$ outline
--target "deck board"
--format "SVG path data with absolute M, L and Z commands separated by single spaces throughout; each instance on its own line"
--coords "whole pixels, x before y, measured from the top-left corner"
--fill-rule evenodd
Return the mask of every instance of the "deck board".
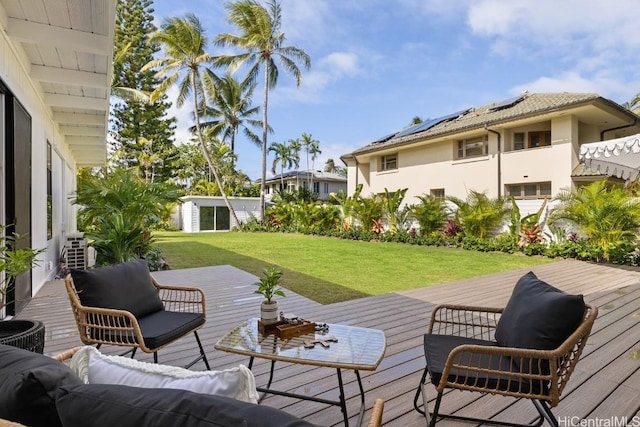
M 448 303 L 504 307 L 516 282 L 529 268 L 512 271 L 401 292 L 363 298 L 324 306 L 290 291 L 279 302 L 282 310 L 316 321 L 347 324 L 382 329 L 387 339 L 386 354 L 376 372 L 361 372 L 369 409 L 375 398 L 384 398 L 383 426 L 424 426 L 424 419 L 412 409 L 413 396 L 423 368 L 422 334 L 426 331 L 431 312 L 437 304 Z M 580 362 L 564 393 L 560 405 L 552 410 L 557 416 L 608 419 L 623 416 L 640 416 L 640 361 L 636 352 L 640 352 L 640 268 L 592 264 L 570 259 L 530 268 L 542 279 L 567 292 L 584 294 L 586 302 L 599 307 L 600 313 Z M 160 283 L 199 286 L 206 292 L 207 322 L 199 334 L 214 370 L 249 363 L 246 357 L 213 350 L 213 344 L 238 322 L 258 315 L 260 297 L 254 294 L 256 277 L 230 265 L 153 273 Z M 80 344 L 63 283 L 59 280 L 47 283 L 17 317 L 41 320 L 46 324 L 46 353 L 54 354 Z M 526 401 L 454 391 L 443 398 L 443 410 L 474 416 L 486 416 L 501 420 L 532 421 L 536 414 L 532 404 Z M 337 397 L 337 381 L 334 369 L 277 363 L 273 387 L 333 399 Z M 269 396 L 262 404 L 277 407 L 315 423 L 330 426 L 343 425 L 339 408 L 277 396 Z M 161 363 L 183 365 L 195 355 L 195 343 L 192 337 L 186 337 L 159 352 Z M 357 383 L 352 372 L 344 372 L 348 412 L 355 415 L 359 403 L 356 397 Z M 269 362 L 256 360 L 254 371 L 258 385 L 267 382 Z M 438 427 L 469 425 L 442 420 Z M 112 354 L 122 350 L 114 347 L 103 347 L 104 352 Z M 151 355 L 138 354 L 137 359 L 151 361 Z M 429 400 L 435 398 L 434 389 L 428 389 Z M 205 369 L 200 362 L 191 369 Z

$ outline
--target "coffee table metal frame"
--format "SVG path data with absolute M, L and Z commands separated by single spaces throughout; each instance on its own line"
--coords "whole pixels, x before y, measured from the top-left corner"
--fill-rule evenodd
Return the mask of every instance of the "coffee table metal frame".
M 312 401 L 340 407 L 344 418 L 345 426 L 349 426 L 342 374 L 342 369 L 353 370 L 357 379 L 360 395 L 360 408 L 356 425 L 361 423 L 365 408 L 365 394 L 359 370 L 375 371 L 386 352 L 386 343 L 384 334 L 381 330 L 336 324 L 330 324 L 327 334 L 309 334 L 287 340 L 281 340 L 274 335 L 264 337 L 258 332 L 257 319 L 253 318 L 242 323 L 223 336 L 214 346 L 217 350 L 249 356 L 249 369 L 252 369 L 255 358 L 271 360 L 268 383 L 265 387 L 256 387 L 262 394 L 260 401 L 266 393 Z M 332 400 L 273 389 L 271 388 L 276 361 L 332 368 L 336 368 L 339 390 L 339 401 Z M 304 341 L 312 338 L 320 340 L 327 337 L 338 337 L 338 343 L 329 343 L 328 349 L 317 343 L 314 349 L 304 349 Z

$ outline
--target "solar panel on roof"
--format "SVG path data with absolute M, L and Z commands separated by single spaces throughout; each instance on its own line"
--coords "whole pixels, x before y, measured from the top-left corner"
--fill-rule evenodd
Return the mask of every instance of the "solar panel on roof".
M 392 133 L 392 134 L 387 135 L 371 143 L 372 145 L 375 144 L 383 143 L 389 140 L 394 136 L 396 135 L 396 133 Z
M 506 99 L 498 102 L 489 109 L 492 110 L 496 110 L 513 106 L 519 102 L 523 99 L 525 95 L 523 94 L 518 96 Z
M 470 109 L 465 109 L 457 112 L 434 119 L 429 120 L 412 127 L 401 132 L 396 135 L 398 137 L 410 135 L 415 133 L 429 129 L 445 121 L 451 120 L 456 118 L 468 112 Z

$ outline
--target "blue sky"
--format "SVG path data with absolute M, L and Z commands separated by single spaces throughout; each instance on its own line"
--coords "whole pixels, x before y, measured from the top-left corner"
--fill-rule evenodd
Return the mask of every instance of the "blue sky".
M 314 166 L 321 170 L 329 157 L 341 164 L 339 157 L 409 124 L 413 117 L 434 118 L 465 108 L 482 105 L 519 94 L 526 90 L 530 92 L 595 92 L 618 103 L 629 102 L 640 90 L 640 11 L 635 0 L 450 0 L 280 0 L 287 45 L 299 47 L 311 56 L 312 67 L 303 74 L 301 87 L 296 88 L 294 79 L 282 70 L 277 87 L 270 92 L 269 121 L 274 130 L 268 142 L 285 142 L 306 132 L 319 141 L 322 152 Z M 210 37 L 223 32 L 238 33 L 226 21 L 225 3 L 220 0 L 154 0 L 156 26 L 166 17 L 183 16 L 188 12 L 196 13 Z M 255 180 L 260 174 L 260 150 L 240 137 L 236 142 L 239 168 Z M 189 110 L 175 108 L 172 113 L 179 119 L 176 142 L 188 140 Z M 253 103 L 261 105 L 262 89 L 259 85 Z M 208 51 L 213 54 L 223 53 L 212 45 Z M 303 157 L 299 168 L 307 168 Z

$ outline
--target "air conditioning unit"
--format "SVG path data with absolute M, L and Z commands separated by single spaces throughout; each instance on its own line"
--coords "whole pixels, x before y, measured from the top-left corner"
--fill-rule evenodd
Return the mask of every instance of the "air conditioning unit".
M 71 233 L 66 236 L 65 247 L 65 252 L 64 256 L 66 261 L 66 267 L 69 269 L 81 269 L 83 270 L 87 268 L 87 242 L 82 233 Z

